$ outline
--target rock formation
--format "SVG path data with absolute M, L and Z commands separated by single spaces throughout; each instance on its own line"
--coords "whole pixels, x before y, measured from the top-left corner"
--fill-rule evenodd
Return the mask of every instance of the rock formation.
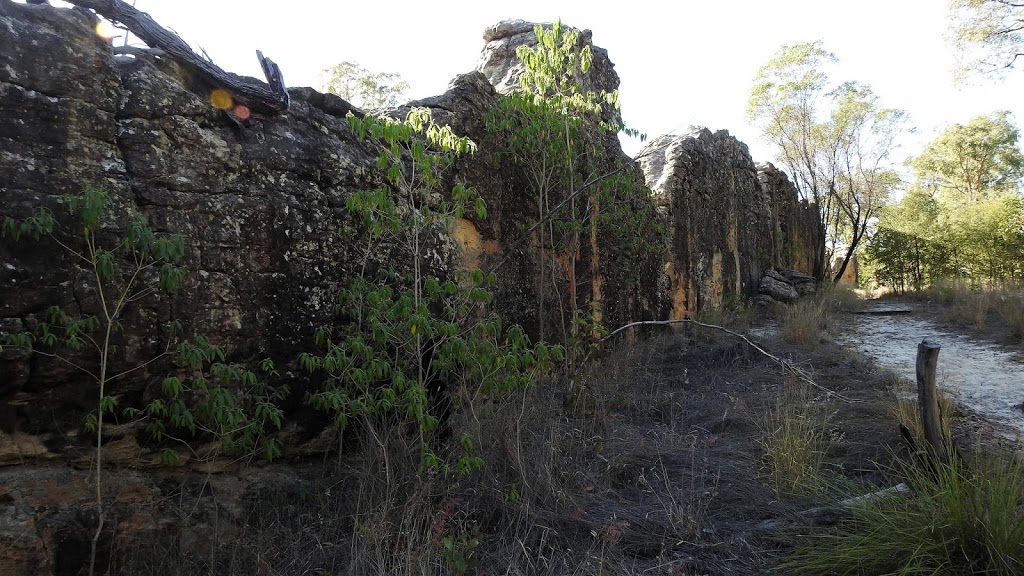
M 535 23 L 518 20 L 507 20 L 498 23 L 485 30 L 483 37 L 485 44 L 478 62 L 477 69 L 482 72 L 499 93 L 504 94 L 519 88 L 523 69 L 516 54 L 518 46 L 537 46 L 534 31 Z M 598 93 L 602 91 L 611 92 L 618 89 L 620 81 L 606 50 L 593 44 L 593 33 L 589 30 L 581 30 L 580 35 L 580 48 L 587 45 L 591 49 L 593 60 L 590 70 L 585 78 L 581 79 L 581 90 Z M 617 109 L 605 107 L 605 121 L 621 122 L 621 115 Z M 543 25 L 550 29 L 551 23 Z
M 815 242 L 816 212 L 805 203 L 798 202 L 796 192 L 785 176 L 769 164 L 755 167 L 746 146 L 724 131 L 713 133 L 704 128 L 685 135 L 667 135 L 656 138 L 638 154 L 637 159 L 643 168 L 648 186 L 656 193 L 656 200 L 666 213 L 670 224 L 670 239 L 666 257 L 666 270 L 671 286 L 673 318 L 686 317 L 707 306 L 718 306 L 724 299 L 750 297 L 758 293 L 763 273 L 776 267 L 808 268 L 807 248 Z
M 167 338 L 160 328 L 170 317 L 183 319 L 190 332 L 206 335 L 240 363 L 272 357 L 293 393 L 288 410 L 299 411 L 308 383 L 296 368 L 297 355 L 309 348 L 314 328 L 332 320 L 336 290 L 363 267 L 363 246 L 352 242 L 346 201 L 354 192 L 386 185 L 372 148 L 352 135 L 344 116 L 354 108 L 342 99 L 305 88 L 291 89 L 288 115 L 242 123 L 210 105 L 206 83 L 173 60 L 153 54 L 114 57 L 83 12 L 0 0 L 0 217 L 24 218 L 44 206 L 68 224 L 61 198 L 93 187 L 110 193 L 111 208 L 98 233 L 103 240 L 117 239 L 132 211 L 144 214 L 157 232 L 184 234 L 189 275 L 174 298 L 147 297 L 131 309 L 111 361 L 115 369 L 137 364 Z M 639 160 L 663 214 L 646 194 L 616 199 L 620 213 L 650 213 L 669 232 L 670 246 L 650 257 L 620 250 L 608 207 L 595 204 L 576 259 L 557 264 L 578 305 L 610 328 L 635 320 L 679 317 L 734 295 L 753 295 L 763 271 L 779 266 L 807 269 L 806 248 L 816 241 L 811 211 L 798 203 L 791 185 L 769 165 L 758 174 L 744 145 L 724 133 L 699 132 L 691 137 L 656 139 Z M 94 455 L 80 422 L 96 405 L 92 383 L 69 365 L 7 346 L 0 354 L 0 551 L 0 574 L 76 573 L 54 559 L 79 554 L 88 543 L 68 527 L 91 524 L 80 511 L 89 496 L 85 469 L 62 472 L 37 467 L 48 461 L 86 467 Z M 483 119 L 515 81 L 514 46 L 530 41 L 532 25 L 513 21 L 488 29 L 481 70 L 457 77 L 446 94 L 408 104 L 432 109 L 436 119 L 478 142 L 479 152 L 459 160 L 448 178 L 476 188 L 487 203 L 488 218 L 465 217 L 427 243 L 431 270 L 443 278 L 468 265 L 498 271 L 493 308 L 535 336 L 545 328 L 558 339 L 555 317 L 537 318 L 539 260 L 533 237 L 523 233 L 536 217 L 521 169 L 497 151 Z M 77 312 L 96 302 L 81 264 L 51 240 L 13 242 L 0 238 L 0 331 L 13 332 L 39 325 L 52 304 Z M 136 430 L 115 428 L 108 432 L 104 455 L 119 470 L 108 481 L 123 488 L 123 502 L 152 503 L 165 496 L 143 469 L 159 466 Z M 295 418 L 283 433 L 289 455 L 324 451 L 322 418 Z M 119 381 L 109 393 L 127 401 L 151 398 L 162 374 L 155 365 Z M 612 140 L 601 135 L 602 152 L 594 157 L 594 166 L 638 180 L 643 178 Z M 594 87 L 613 90 L 619 83 L 606 52 L 595 47 Z M 401 269 L 412 257 L 398 245 L 368 256 L 374 266 Z M 137 518 L 127 507 L 111 512 L 119 521 L 143 531 L 160 529 L 157 521 Z M 232 494 L 244 495 L 251 487 L 244 478 L 223 480 Z M 547 295 L 549 309 L 560 310 L 567 295 Z M 652 230 L 629 230 L 629 234 L 659 238 Z

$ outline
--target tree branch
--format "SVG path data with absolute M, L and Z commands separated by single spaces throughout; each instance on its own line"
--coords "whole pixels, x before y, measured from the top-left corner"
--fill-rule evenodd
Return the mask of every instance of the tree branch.
M 269 84 L 228 72 L 196 54 L 180 37 L 161 26 L 147 14 L 120 0 L 68 0 L 71 4 L 90 9 L 110 20 L 120 23 L 152 48 L 161 49 L 173 58 L 195 70 L 213 87 L 227 90 L 234 100 L 246 106 L 255 114 L 272 116 L 286 113 L 290 102 L 279 68 L 257 50 L 257 54 Z
M 846 402 L 860 402 L 860 400 L 852 399 L 827 388 L 815 382 L 806 371 L 799 369 L 790 362 L 773 355 L 760 346 L 756 344 L 747 337 L 739 333 L 718 325 L 705 323 L 690 319 L 678 319 L 676 320 L 652 321 L 640 321 L 627 324 L 614 330 L 601 339 L 602 342 L 609 339 L 619 333 L 631 328 L 639 326 L 649 326 L 683 324 L 691 324 L 720 331 L 740 339 L 759 353 L 773 361 L 792 373 L 798 378 L 808 384 L 828 394 Z

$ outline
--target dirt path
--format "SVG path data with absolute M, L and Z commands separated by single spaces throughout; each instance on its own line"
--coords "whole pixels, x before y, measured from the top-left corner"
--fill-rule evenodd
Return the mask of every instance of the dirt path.
M 942 347 L 939 358 L 938 381 L 940 388 L 950 389 L 959 403 L 989 420 L 1006 439 L 1020 443 L 1024 433 L 1024 411 L 1019 407 L 1024 399 L 1024 366 L 1016 355 L 1002 346 L 954 332 L 930 320 L 930 315 L 924 307 L 908 304 L 888 305 L 868 304 L 851 317 L 849 328 L 837 339 L 842 343 L 871 358 L 881 367 L 892 370 L 901 377 L 915 381 L 916 346 L 925 338 L 938 341 Z

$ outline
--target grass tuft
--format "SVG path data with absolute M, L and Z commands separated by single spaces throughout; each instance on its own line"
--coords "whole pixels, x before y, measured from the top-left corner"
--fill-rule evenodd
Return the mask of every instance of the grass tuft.
M 910 496 L 898 494 L 872 500 L 854 509 L 852 517 L 833 532 L 810 539 L 807 545 L 797 549 L 781 567 L 785 574 L 943 574 L 956 575 L 985 574 L 1007 576 L 1024 573 L 1024 464 L 1020 459 L 1002 459 L 981 455 L 979 450 L 967 462 L 951 454 L 946 462 L 933 468 L 903 464 L 896 469 L 896 476 L 911 487 Z
M 814 494 L 824 490 L 822 478 L 825 457 L 829 444 L 826 419 L 809 386 L 799 382 L 789 382 L 758 424 L 760 431 L 759 443 L 762 450 L 762 474 L 768 481 L 775 493 L 781 496 Z
M 785 340 L 792 344 L 809 344 L 819 342 L 823 336 L 828 324 L 828 304 L 825 298 L 820 296 L 801 299 L 788 307 L 782 322 L 782 329 Z

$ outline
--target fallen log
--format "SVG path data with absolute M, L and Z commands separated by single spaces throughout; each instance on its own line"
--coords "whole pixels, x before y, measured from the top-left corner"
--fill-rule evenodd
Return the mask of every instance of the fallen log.
M 264 83 L 252 78 L 245 77 L 225 71 L 209 60 L 198 55 L 180 37 L 161 26 L 147 14 L 120 0 L 68 0 L 71 4 L 92 10 L 107 19 L 122 25 L 152 48 L 159 49 L 182 64 L 193 69 L 214 88 L 224 89 L 234 102 L 246 106 L 252 113 L 263 116 L 272 116 L 286 113 L 290 102 L 281 71 L 276 64 L 257 50 L 257 56 L 269 83 Z

